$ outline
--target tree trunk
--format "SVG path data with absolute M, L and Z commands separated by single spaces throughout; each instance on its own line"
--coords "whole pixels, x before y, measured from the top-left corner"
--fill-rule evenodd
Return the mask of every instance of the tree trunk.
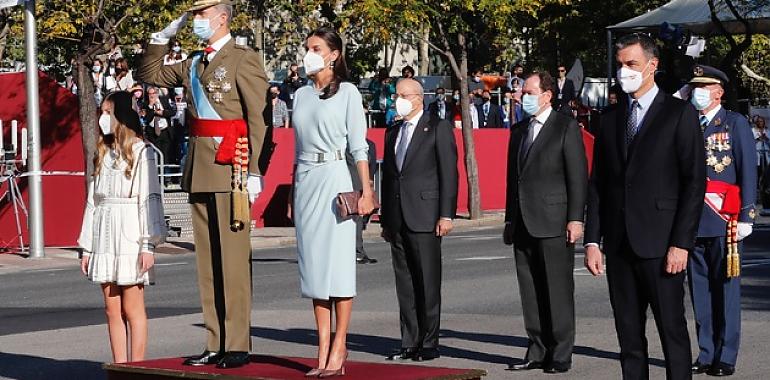
M 94 170 L 93 163 L 94 154 L 96 150 L 97 130 L 97 107 L 94 96 L 94 86 L 90 71 L 87 64 L 88 57 L 83 56 L 78 56 L 77 63 L 77 89 L 79 105 L 79 114 L 81 125 L 82 140 L 86 171 L 86 187 Z
M 0 34 L 0 62 L 2 62 L 4 58 L 4 54 L 7 46 L 7 38 L 10 32 L 10 22 L 8 21 L 7 20 Z
M 468 101 L 468 84 L 467 80 L 468 68 L 467 46 L 464 33 L 458 33 L 457 37 L 460 56 L 459 66 L 453 54 L 450 51 L 448 56 L 451 66 L 460 84 L 462 123 L 462 131 L 464 150 L 464 159 L 467 176 L 468 198 L 468 207 L 470 219 L 477 219 L 482 216 L 482 212 L 480 204 L 480 192 L 478 176 L 478 167 L 475 155 L 475 144 L 473 138 L 473 127 L 470 115 L 470 104 Z
M 427 24 L 425 24 L 422 31 L 423 35 L 419 42 L 419 61 L 418 76 L 428 76 L 430 67 L 429 50 L 429 46 L 427 42 L 430 37 L 430 30 Z

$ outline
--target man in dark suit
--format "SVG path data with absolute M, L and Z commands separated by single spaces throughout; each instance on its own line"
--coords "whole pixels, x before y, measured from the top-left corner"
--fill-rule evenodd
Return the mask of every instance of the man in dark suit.
M 523 97 L 536 99 L 535 106 L 527 110 L 531 115 L 514 126 L 509 139 L 504 240 L 507 245 L 513 244 L 525 325 L 529 341 L 525 361 L 509 366 L 513 370 L 543 369 L 549 373 L 563 373 L 570 369 L 575 336 L 574 298 L 574 244 L 582 235 L 588 177 L 586 158 L 580 128 L 575 120 L 554 111 L 551 105 L 553 79 L 547 72 L 530 75 L 524 83 Z M 530 104 L 529 99 L 525 99 L 525 104 Z
M 575 97 L 575 86 L 572 80 L 566 77 L 566 68 L 564 65 L 560 65 L 557 70 L 558 72 L 558 78 L 554 87 L 554 92 L 553 107 L 558 111 L 568 114 L 570 113 L 570 103 Z
M 369 257 L 366 253 L 363 241 L 363 231 L 365 230 L 371 215 L 360 216 L 356 214 L 353 218 L 356 223 L 356 262 L 359 264 L 375 264 L 379 260 Z M 363 188 L 360 178 L 357 174 L 357 170 L 356 163 L 348 148 L 346 151 L 346 161 L 351 177 L 354 191 L 361 191 Z M 376 146 L 373 141 L 367 138 L 366 140 L 368 147 L 368 156 L 370 183 L 374 189 L 373 181 L 377 169 Z
M 176 111 L 170 104 L 168 97 L 162 95 L 157 87 L 149 86 L 147 89 L 147 102 L 144 106 L 142 118 L 145 125 L 145 135 L 149 141 L 159 149 L 163 153 L 164 164 L 167 164 L 174 160 L 173 154 L 174 148 L 172 144 L 174 140 L 172 124 L 170 118 L 175 115 Z
M 454 111 L 454 103 L 448 102 L 446 98 L 445 89 L 441 87 L 437 87 L 435 93 L 435 99 L 428 107 L 428 111 L 431 117 L 436 118 L 441 120 L 452 121 L 454 116 L 453 109 Z
M 504 128 L 503 119 L 503 114 L 500 106 L 491 101 L 491 95 L 489 91 L 485 90 L 482 94 L 482 104 L 476 106 L 478 115 L 479 124 L 480 128 Z
M 384 239 L 390 242 L 400 314 L 400 322 L 402 342 L 400 350 L 389 356 L 389 360 L 411 360 L 420 361 L 438 358 L 441 297 L 441 239 L 453 229 L 452 219 L 456 211 L 458 179 L 457 164 L 457 151 L 452 128 L 448 121 L 431 118 L 429 114 L 423 112 L 423 91 L 420 83 L 412 79 L 402 79 L 397 85 L 396 111 L 403 120 L 386 131 L 384 159 L 382 167 L 382 196 L 381 221 Z
M 684 280 L 689 251 L 693 249 L 705 193 L 705 152 L 696 110 L 689 104 L 660 91 L 654 81 L 654 73 L 658 65 L 658 51 L 654 41 L 645 35 L 633 34 L 621 38 L 615 43 L 619 82 L 626 95 L 620 97 L 618 107 L 603 116 L 602 125 L 595 141 L 593 167 L 589 188 L 585 243 L 586 249 L 585 265 L 592 274 L 598 275 L 604 272 L 601 243 L 606 254 L 608 283 L 620 348 L 623 379 L 645 379 L 649 378 L 647 343 L 645 335 L 646 313 L 648 306 L 652 309 L 663 348 L 668 379 L 691 379 L 691 352 L 684 307 Z

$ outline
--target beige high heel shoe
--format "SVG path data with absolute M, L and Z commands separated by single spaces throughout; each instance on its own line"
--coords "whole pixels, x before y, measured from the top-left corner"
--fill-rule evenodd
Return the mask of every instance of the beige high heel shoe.
M 318 377 L 323 371 L 323 369 L 318 368 L 314 368 L 307 372 L 304 376 L 307 377 Z
M 345 363 L 348 357 L 348 353 L 346 349 L 345 355 L 343 359 L 342 364 L 340 368 L 336 370 L 329 370 L 325 369 L 317 376 L 320 378 L 325 378 L 343 376 L 345 375 Z

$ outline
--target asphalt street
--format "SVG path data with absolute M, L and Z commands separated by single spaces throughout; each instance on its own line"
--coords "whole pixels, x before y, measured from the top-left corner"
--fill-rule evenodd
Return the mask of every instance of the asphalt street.
M 593 278 L 582 266 L 582 250 L 578 250 L 575 261 L 577 332 L 572 371 L 565 375 L 547 375 L 540 372 L 512 373 L 505 370 L 508 362 L 525 354 L 527 341 L 522 319 L 512 251 L 501 243 L 501 227 L 455 233 L 443 241 L 443 301 L 440 358 L 426 365 L 486 369 L 490 379 L 561 378 L 616 379 L 620 377 L 617 343 L 605 277 Z M 0 378 L 23 379 L 105 379 L 100 365 L 111 358 L 99 286 L 87 282 L 74 261 L 63 267 L 19 271 L 0 274 Z M 295 247 L 253 250 L 253 279 L 252 340 L 254 353 L 277 355 L 315 357 L 315 333 L 310 301 L 300 298 Z M 189 355 L 201 352 L 204 339 L 196 281 L 194 254 L 158 255 L 157 284 L 145 290 L 150 329 L 148 358 Z M 380 241 L 367 241 L 368 254 L 380 260 L 376 265 L 358 265 L 358 290 L 349 340 L 350 360 L 381 361 L 388 352 L 400 346 L 397 304 L 394 287 L 394 276 L 387 244 Z M 747 242 L 744 256 L 742 285 L 743 323 L 742 349 L 735 378 L 767 378 L 770 368 L 766 358 L 770 352 L 770 245 L 770 226 L 759 226 Z M 650 320 L 648 331 L 651 359 L 651 379 L 664 378 L 663 358 L 654 324 Z M 690 300 L 686 299 L 692 347 L 696 351 Z

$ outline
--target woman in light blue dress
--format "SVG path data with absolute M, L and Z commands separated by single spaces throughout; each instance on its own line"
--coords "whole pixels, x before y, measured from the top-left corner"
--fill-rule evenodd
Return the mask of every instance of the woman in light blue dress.
M 366 136 L 366 124 L 361 95 L 353 84 L 347 82 L 347 69 L 342 51 L 342 41 L 334 30 L 323 28 L 312 32 L 306 40 L 307 53 L 303 66 L 313 82 L 295 92 L 293 113 L 296 147 L 293 204 L 293 217 L 296 228 L 302 297 L 312 298 L 319 339 L 318 367 L 308 372 L 308 376 L 330 377 L 344 374 L 344 363 L 347 356 L 346 338 L 352 307 L 352 299 L 356 295 L 355 220 L 339 218 L 335 202 L 338 193 L 353 191 L 351 176 L 346 163 L 345 152 L 348 147 L 356 162 L 357 172 L 365 188 L 357 209 L 360 214 L 371 214 L 374 204 L 373 191 L 369 183 Z M 334 342 L 331 342 L 331 318 L 332 304 L 336 315 L 336 331 Z

